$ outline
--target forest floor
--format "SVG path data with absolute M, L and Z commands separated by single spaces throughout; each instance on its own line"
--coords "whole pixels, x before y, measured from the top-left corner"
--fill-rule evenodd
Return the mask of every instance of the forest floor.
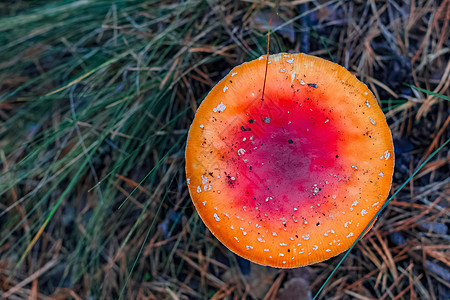
M 450 53 L 450 1 L 336 1 L 244 1 L 66 0 L 26 1 L 0 2 L 0 299 L 252 299 L 308 299 L 318 291 L 342 256 L 303 268 L 284 270 L 260 266 L 239 258 L 214 238 L 195 211 L 186 186 L 184 155 L 188 130 L 198 106 L 212 87 L 235 66 L 265 54 L 269 19 L 273 15 L 270 52 L 303 52 L 339 63 L 367 84 L 376 97 L 386 117 L 394 138 L 396 163 L 391 193 L 395 192 L 406 182 L 366 236 L 357 244 L 319 295 L 319 299 L 450 299 L 449 170 L 449 145 L 445 146 L 407 183 L 409 178 L 430 154 L 449 139 Z

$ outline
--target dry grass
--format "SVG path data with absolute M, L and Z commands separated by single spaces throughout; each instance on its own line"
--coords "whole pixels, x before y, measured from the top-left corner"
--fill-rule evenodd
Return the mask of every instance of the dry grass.
M 12 299 L 116 299 L 277 299 L 314 295 L 337 263 L 337 258 L 306 268 L 284 271 L 254 265 L 233 255 L 210 234 L 193 209 L 185 183 L 184 150 L 187 131 L 199 103 L 214 84 L 234 66 L 265 53 L 266 33 L 271 8 L 278 6 L 279 14 L 273 21 L 274 32 L 270 52 L 306 52 L 342 64 L 369 85 L 385 112 L 395 140 L 397 162 L 392 191 L 397 190 L 429 154 L 449 138 L 450 45 L 449 41 L 450 1 L 281 1 L 278 5 L 269 1 L 157 1 L 143 0 L 79 1 L 20 1 L 0 6 L 0 297 Z M 449 221 L 449 147 L 445 148 L 431 160 L 395 198 L 370 232 L 358 244 L 319 296 L 323 299 L 444 299 L 450 296 Z

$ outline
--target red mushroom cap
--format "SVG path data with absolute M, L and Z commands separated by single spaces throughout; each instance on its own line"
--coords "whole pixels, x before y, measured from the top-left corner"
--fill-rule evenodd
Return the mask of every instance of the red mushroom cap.
M 301 54 L 282 54 L 270 55 L 264 100 L 261 93 L 265 70 L 266 56 L 236 67 L 214 87 L 199 107 L 189 132 L 186 154 L 186 169 L 188 186 L 194 204 L 202 220 L 218 239 L 233 252 L 256 263 L 283 268 L 298 267 L 325 260 L 348 249 L 384 203 L 390 190 L 394 163 L 392 137 L 384 116 L 374 97 L 367 87 L 341 66 L 317 57 Z

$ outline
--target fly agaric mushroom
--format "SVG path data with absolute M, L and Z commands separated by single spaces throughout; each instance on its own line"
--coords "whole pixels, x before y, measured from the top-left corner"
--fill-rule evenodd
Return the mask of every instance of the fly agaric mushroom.
M 283 268 L 291 268 L 323 261 L 348 249 L 361 233 L 385 202 L 391 186 L 394 162 L 392 137 L 383 113 L 369 89 L 345 68 L 320 58 L 303 54 L 282 54 L 269 55 L 267 78 L 264 96 L 262 90 L 267 56 L 239 65 L 214 87 L 199 107 L 189 132 L 186 153 L 187 182 L 194 205 L 205 224 L 220 241 L 233 252 L 256 263 Z

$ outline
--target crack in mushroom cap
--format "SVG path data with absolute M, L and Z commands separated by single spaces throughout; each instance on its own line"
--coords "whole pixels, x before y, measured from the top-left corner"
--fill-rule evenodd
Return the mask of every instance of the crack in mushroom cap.
M 291 268 L 323 261 L 348 249 L 386 201 L 391 185 L 394 162 L 392 137 L 384 116 L 373 95 L 365 85 L 343 67 L 320 58 L 303 54 L 279 54 L 269 56 L 268 70 L 264 100 L 261 96 L 265 70 L 266 56 L 236 67 L 212 89 L 200 106 L 190 129 L 186 151 L 186 170 L 188 186 L 194 205 L 205 224 L 223 244 L 238 255 L 260 264 L 283 268 Z

